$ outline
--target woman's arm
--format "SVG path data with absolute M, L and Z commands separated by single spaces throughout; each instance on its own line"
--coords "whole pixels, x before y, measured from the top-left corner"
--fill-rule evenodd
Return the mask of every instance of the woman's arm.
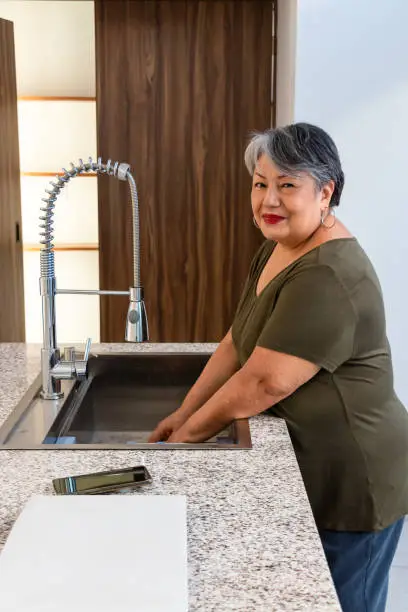
M 237 353 L 232 338 L 231 330 L 229 330 L 207 363 L 201 374 L 185 398 L 181 406 L 166 419 L 160 422 L 149 438 L 149 442 L 165 441 L 197 411 L 209 400 L 240 367 Z
M 264 411 L 290 395 L 298 388 L 312 378 L 319 370 L 318 366 L 303 359 L 257 346 L 245 365 L 237 372 L 194 414 L 174 433 L 169 437 L 168 442 L 187 442 L 191 443 L 204 441 L 213 436 L 234 420 L 254 416 Z
M 183 413 L 188 418 L 209 400 L 240 367 L 236 350 L 233 343 L 231 330 L 229 330 L 212 355 L 206 365 L 199 377 L 188 393 L 178 411 Z
M 352 301 L 342 281 L 329 265 L 313 264 L 297 272 L 284 284 L 274 308 L 257 340 L 257 345 L 245 365 L 237 372 L 186 422 L 168 437 L 168 442 L 196 442 L 205 440 L 221 430 L 233 420 L 256 415 L 283 400 L 316 375 L 320 368 L 333 372 L 353 355 L 357 316 Z

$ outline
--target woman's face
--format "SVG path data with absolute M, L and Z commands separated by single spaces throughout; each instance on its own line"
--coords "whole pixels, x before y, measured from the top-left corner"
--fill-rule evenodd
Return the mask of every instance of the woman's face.
M 258 160 L 253 177 L 251 197 L 253 215 L 265 238 L 279 242 L 290 247 L 296 247 L 309 238 L 320 226 L 322 213 L 327 213 L 335 182 L 331 181 L 320 191 L 317 190 L 314 179 L 308 174 L 304 173 L 294 176 L 284 174 L 279 170 L 268 156 L 264 154 Z

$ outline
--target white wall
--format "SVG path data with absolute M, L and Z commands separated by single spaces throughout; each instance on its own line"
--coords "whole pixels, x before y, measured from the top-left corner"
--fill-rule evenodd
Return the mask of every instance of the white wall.
M 397 392 L 408 408 L 408 289 L 407 280 L 408 248 L 408 147 L 408 29 L 408 1 L 398 0 L 298 0 L 296 35 L 295 120 L 316 123 L 329 132 L 338 145 L 346 176 L 346 186 L 342 203 L 338 212 L 342 219 L 357 236 L 374 263 L 382 284 L 386 305 L 388 333 L 393 352 Z
M 39 173 L 41 176 L 22 176 L 21 185 L 22 207 L 26 340 L 30 342 L 42 342 L 41 302 L 38 279 L 40 274 L 39 221 L 41 202 L 51 179 L 46 173 L 55 173 L 81 158 L 96 157 L 96 105 L 94 100 L 49 100 L 49 96 L 61 98 L 84 97 L 91 98 L 95 97 L 95 59 L 94 4 L 91 0 L 81 1 L 50 1 L 0 0 L 0 17 L 14 22 L 17 86 L 18 96 L 42 98 L 18 101 L 20 169 L 23 173 Z M 58 198 L 55 211 L 56 278 L 58 288 L 96 289 L 99 285 L 97 189 L 96 177 L 72 179 Z M 99 341 L 99 301 L 95 296 L 56 296 L 57 342 L 71 343 L 82 342 L 90 335 L 94 341 Z
M 12 21 L 14 25 L 15 47 L 17 70 L 17 88 L 19 96 L 95 96 L 94 2 L 90 0 L 73 1 L 69 0 L 0 0 L 0 17 Z
M 293 121 L 294 111 L 294 96 L 295 80 L 296 58 L 296 31 L 297 9 L 297 0 L 278 0 L 277 11 L 277 32 L 276 30 L 277 42 L 276 75 L 276 125 L 281 126 L 289 124 Z

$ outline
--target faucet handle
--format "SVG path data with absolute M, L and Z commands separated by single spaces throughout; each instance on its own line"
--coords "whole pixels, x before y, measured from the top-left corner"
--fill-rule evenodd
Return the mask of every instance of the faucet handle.
M 87 373 L 89 354 L 90 354 L 91 342 L 93 341 L 89 337 L 86 342 L 84 355 L 82 359 L 74 361 L 74 367 L 76 376 L 80 381 L 87 377 Z
M 75 347 L 71 346 L 69 347 L 65 347 L 64 350 L 64 360 L 67 361 L 73 362 L 75 359 Z
M 92 339 L 91 338 L 87 338 L 86 344 L 85 347 L 84 357 L 83 359 L 84 361 L 88 361 L 91 347 L 92 341 Z
M 64 348 L 64 361 L 69 362 L 75 362 L 76 360 L 76 352 L 75 347 L 71 346 Z M 92 339 L 88 338 L 85 345 L 84 355 L 82 360 L 80 361 L 88 361 L 91 347 Z

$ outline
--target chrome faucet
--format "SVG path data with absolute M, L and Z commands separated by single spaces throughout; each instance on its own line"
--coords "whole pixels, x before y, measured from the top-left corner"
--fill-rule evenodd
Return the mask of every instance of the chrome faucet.
M 92 339 L 87 340 L 83 359 L 77 359 L 73 347 L 65 349 L 64 360 L 61 359 L 56 338 L 55 294 L 128 295 L 130 300 L 126 321 L 125 334 L 125 342 L 142 342 L 148 340 L 148 326 L 142 287 L 140 283 L 140 255 L 139 210 L 136 184 L 128 164 L 108 161 L 105 165 L 99 157 L 96 163 L 90 158 L 85 164 L 80 158 L 78 165 L 70 164 L 70 170 L 63 169 L 63 174 L 56 176 L 55 182 L 50 183 L 52 188 L 44 190 L 49 195 L 41 200 L 46 204 L 41 209 L 41 240 L 40 263 L 41 267 L 40 292 L 42 299 L 43 346 L 41 353 L 42 379 L 41 396 L 45 399 L 57 399 L 63 396 L 61 389 L 61 380 L 73 378 L 81 379 L 87 376 L 87 365 Z M 128 181 L 131 197 L 133 225 L 133 286 L 127 291 L 57 289 L 55 273 L 53 234 L 53 219 L 55 203 L 60 192 L 71 179 L 85 172 L 92 172 L 114 176 L 123 181 Z

